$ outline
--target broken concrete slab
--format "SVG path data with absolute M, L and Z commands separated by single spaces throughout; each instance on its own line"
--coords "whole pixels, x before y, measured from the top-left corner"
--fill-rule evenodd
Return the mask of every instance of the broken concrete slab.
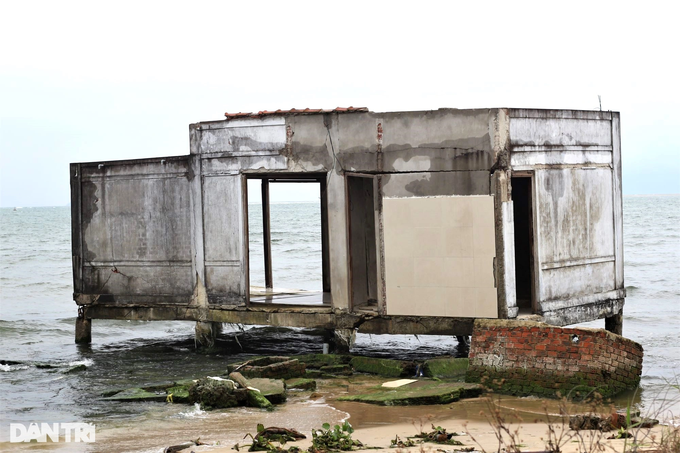
M 149 401 L 155 401 L 162 402 L 166 401 L 167 395 L 164 391 L 160 392 L 151 392 L 141 388 L 129 388 L 131 389 L 126 389 L 104 398 L 104 400 L 123 402 L 140 401 L 138 402 Z
M 281 404 L 286 401 L 286 392 L 284 382 L 283 380 L 279 380 L 264 378 L 255 378 L 247 380 L 249 387 L 259 390 L 262 395 L 273 404 Z
M 269 409 L 273 406 L 271 402 L 260 392 L 255 390 L 247 390 L 247 405 L 251 407 L 256 407 L 265 409 Z
M 184 385 L 177 385 L 170 387 L 166 389 L 167 395 L 167 399 L 172 402 L 177 403 L 190 403 L 189 392 L 189 388 L 191 384 L 186 384 Z
M 312 379 L 300 378 L 290 379 L 285 381 L 286 387 L 287 389 L 302 390 L 315 390 L 317 385 L 316 381 Z
M 324 366 L 338 365 L 349 364 L 352 359 L 352 355 L 338 354 L 307 354 L 303 355 L 294 356 L 294 358 L 305 364 L 308 372 L 310 368 L 314 369 L 318 369 Z
M 416 364 L 412 362 L 381 358 L 361 357 L 353 357 L 351 360 L 351 364 L 355 371 L 389 377 L 398 377 L 413 376 L 416 369 Z
M 428 380 L 397 388 L 388 390 L 381 390 L 369 393 L 343 396 L 337 399 L 340 401 L 352 401 L 387 406 L 431 405 L 438 404 L 446 404 L 457 401 L 462 398 L 469 398 L 476 397 L 482 394 L 483 390 L 482 386 L 477 384 L 437 382 Z
M 351 366 L 347 364 L 343 364 L 339 365 L 334 365 L 324 366 L 319 369 L 322 373 L 322 377 L 326 377 L 345 376 L 349 376 L 353 374 L 353 371 Z
M 419 382 L 415 379 L 401 379 L 399 380 L 391 381 L 383 383 L 381 386 L 385 388 L 396 388 L 411 384 L 415 382 Z
M 464 381 L 466 372 L 470 361 L 466 358 L 442 357 L 428 360 L 424 363 L 423 370 L 425 376 L 434 378 L 445 379 L 456 379 Z
M 301 377 L 305 375 L 306 365 L 297 359 L 291 359 L 288 357 L 273 356 L 271 357 L 265 357 L 248 361 L 239 367 L 237 371 L 247 378 L 259 378 L 282 379 L 287 379 L 297 377 Z

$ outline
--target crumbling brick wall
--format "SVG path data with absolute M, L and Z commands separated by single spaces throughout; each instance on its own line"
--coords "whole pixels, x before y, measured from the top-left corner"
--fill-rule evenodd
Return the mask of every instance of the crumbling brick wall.
M 481 382 L 498 392 L 519 395 L 533 395 L 583 397 L 595 392 L 607 397 L 629 388 L 635 388 L 639 384 L 642 367 L 643 349 L 638 343 L 601 329 L 573 328 L 560 328 L 537 322 L 505 320 L 475 320 L 469 357 L 469 366 L 466 376 L 466 382 Z

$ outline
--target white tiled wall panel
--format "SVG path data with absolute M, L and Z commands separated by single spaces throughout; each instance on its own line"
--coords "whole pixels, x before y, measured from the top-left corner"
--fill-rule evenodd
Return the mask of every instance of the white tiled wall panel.
M 387 315 L 400 315 L 468 317 L 497 318 L 497 300 L 493 265 L 495 247 L 493 196 L 455 196 L 450 197 L 402 198 L 387 198 L 383 200 Z

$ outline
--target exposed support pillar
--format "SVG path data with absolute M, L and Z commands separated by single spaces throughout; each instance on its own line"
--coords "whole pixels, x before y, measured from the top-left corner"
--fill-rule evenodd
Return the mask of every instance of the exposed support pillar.
M 272 260 L 271 249 L 270 213 L 269 192 L 269 180 L 264 177 L 261 182 L 262 217 L 263 221 L 263 236 L 264 258 L 264 264 L 265 284 L 266 288 L 273 288 Z
M 349 353 L 351 348 L 353 347 L 356 339 L 356 331 L 353 329 L 336 329 L 332 331 L 333 333 L 332 344 L 334 347 L 334 352 L 339 353 Z
M 195 328 L 195 342 L 197 347 L 211 348 L 214 346 L 215 340 L 217 335 L 221 329 L 221 324 L 214 322 L 209 322 L 197 321 Z
M 605 330 L 613 333 L 619 335 L 623 335 L 623 310 L 621 310 L 616 314 L 609 317 L 605 317 Z
M 456 335 L 457 344 L 455 350 L 456 357 L 463 358 L 468 357 L 470 348 L 471 340 L 471 336 L 467 335 Z
M 75 335 L 75 344 L 91 344 L 91 319 L 87 319 L 80 316 L 76 318 Z

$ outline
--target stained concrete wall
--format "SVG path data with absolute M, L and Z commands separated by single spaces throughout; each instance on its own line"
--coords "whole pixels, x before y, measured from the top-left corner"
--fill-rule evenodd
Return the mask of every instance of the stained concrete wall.
M 74 229 L 73 245 L 74 251 L 74 276 L 76 292 L 97 295 L 103 301 L 118 303 L 133 301 L 144 302 L 156 295 L 164 295 L 167 302 L 185 302 L 193 289 L 192 269 L 189 177 L 189 158 L 139 160 L 112 164 L 72 164 L 71 169 L 72 180 L 76 181 L 79 189 L 72 206 Z
M 534 179 L 534 231 L 535 291 L 539 313 L 550 323 L 562 325 L 583 321 L 589 318 L 610 316 L 621 310 L 624 295 L 620 177 L 620 141 L 618 129 L 618 113 L 530 110 L 510 109 L 510 160 L 512 171 L 529 171 Z
M 245 304 L 248 282 L 238 278 L 247 267 L 243 259 L 239 261 L 237 252 L 245 247 L 244 219 L 242 186 L 224 179 L 238 175 L 288 173 L 327 173 L 328 217 L 332 300 L 335 308 L 348 310 L 351 302 L 348 244 L 348 226 L 345 172 L 381 175 L 379 197 L 424 197 L 448 195 L 490 195 L 489 169 L 494 161 L 490 126 L 497 112 L 488 109 L 472 110 L 441 109 L 437 111 L 388 113 L 365 113 L 285 116 L 198 123 L 190 126 L 191 150 L 201 160 L 205 261 L 203 278 L 212 301 L 226 304 L 230 300 Z M 378 287 L 384 313 L 386 300 L 381 283 Z M 377 231 L 376 243 L 382 243 L 382 231 Z M 381 268 L 377 274 L 382 277 L 386 272 Z M 493 266 L 489 265 L 488 273 L 493 273 Z M 380 212 L 376 224 L 380 225 Z M 248 254 L 244 249 L 242 258 Z

